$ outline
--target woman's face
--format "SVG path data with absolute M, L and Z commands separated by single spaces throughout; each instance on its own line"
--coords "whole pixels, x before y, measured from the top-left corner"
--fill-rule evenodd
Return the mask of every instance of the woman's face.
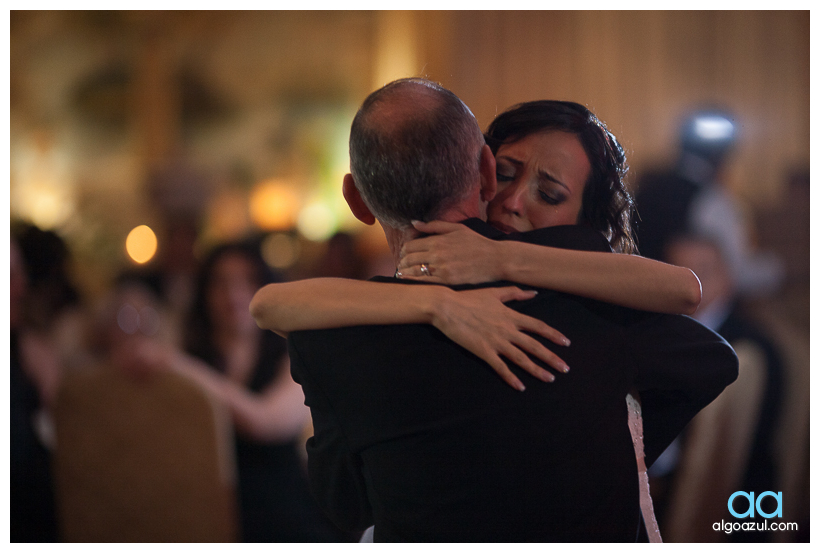
M 207 293 L 209 312 L 214 328 L 221 329 L 232 332 L 257 330 L 256 324 L 250 315 L 248 307 L 253 296 L 258 288 L 257 277 L 254 264 L 239 253 L 227 253 L 213 265 L 211 280 Z
M 523 232 L 552 226 L 577 224 L 581 210 L 584 187 L 591 169 L 586 153 L 576 135 L 561 131 L 545 131 L 529 135 L 513 143 L 502 145 L 496 153 L 498 192 L 488 207 L 488 220 L 493 226 L 505 232 Z

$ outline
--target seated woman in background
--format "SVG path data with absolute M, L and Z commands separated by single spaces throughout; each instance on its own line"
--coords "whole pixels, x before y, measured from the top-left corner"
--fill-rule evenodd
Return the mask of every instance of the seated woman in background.
M 183 337 L 185 353 L 154 340 L 143 339 L 121 356 L 133 371 L 172 370 L 195 381 L 228 407 L 236 428 L 236 458 L 239 481 L 239 496 L 242 539 L 247 542 L 301 542 L 347 540 L 319 511 L 310 495 L 297 443 L 311 420 L 301 389 L 291 378 L 285 340 L 273 334 L 261 331 L 249 315 L 247 306 L 256 290 L 275 279 L 261 257 L 257 246 L 249 243 L 231 243 L 216 248 L 203 263 L 198 277 L 192 309 Z

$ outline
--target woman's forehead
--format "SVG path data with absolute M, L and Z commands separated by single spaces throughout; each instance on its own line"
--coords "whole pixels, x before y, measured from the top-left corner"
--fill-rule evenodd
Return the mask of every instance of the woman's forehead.
M 575 134 L 557 130 L 551 130 L 530 134 L 514 142 L 502 145 L 497 152 L 497 158 L 501 161 L 513 161 L 530 166 L 534 169 L 553 173 L 558 172 L 574 181 L 584 183 L 589 173 L 590 165 L 586 152 Z

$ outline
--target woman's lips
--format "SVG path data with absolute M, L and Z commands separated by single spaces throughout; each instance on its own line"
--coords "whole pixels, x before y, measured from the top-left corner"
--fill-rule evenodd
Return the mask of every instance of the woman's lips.
M 499 222 L 492 222 L 491 225 L 497 229 L 507 234 L 518 232 L 520 232 L 518 230 L 514 228 Z

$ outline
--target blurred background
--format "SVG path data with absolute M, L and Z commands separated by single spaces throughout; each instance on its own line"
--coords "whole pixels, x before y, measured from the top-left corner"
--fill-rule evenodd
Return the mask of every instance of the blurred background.
M 338 11 L 274 12 L 10 11 L 10 216 L 13 239 L 18 240 L 28 296 L 19 326 L 37 339 L 20 340 L 20 365 L 50 365 L 36 372 L 29 412 L 54 411 L 62 375 L 107 352 L 112 344 L 100 342 L 108 322 L 127 334 L 161 335 L 168 344 L 182 344 L 181 324 L 196 298 L 196 278 L 206 255 L 217 245 L 251 240 L 276 280 L 317 276 L 369 277 L 393 272 L 380 228 L 363 226 L 350 214 L 341 194 L 342 177 L 348 170 L 347 137 L 355 110 L 368 93 L 395 78 L 420 75 L 440 82 L 463 99 L 484 129 L 495 115 L 517 102 L 539 99 L 570 99 L 588 106 L 626 147 L 633 193 L 640 193 L 642 179 L 681 167 L 685 127 L 700 110 L 718 110 L 731 124 L 731 145 L 710 177 L 730 201 L 749 256 L 768 252 L 768 278 L 736 294 L 768 357 L 756 390 L 759 406 L 747 418 L 756 421 L 769 405 L 778 424 L 769 430 L 752 421 L 752 436 L 766 433 L 772 491 L 783 491 L 784 521 L 801 523 L 799 531 L 745 536 L 754 540 L 802 541 L 808 537 L 809 168 L 809 11 L 597 11 L 481 12 Z M 723 495 L 714 501 L 717 519 L 695 522 L 674 510 L 676 485 L 669 475 L 680 474 L 687 458 L 685 444 L 655 485 L 662 533 L 671 541 L 726 541 L 740 538 L 710 528 L 721 518 L 731 520 Z M 43 423 L 32 437 L 53 450 Z M 37 351 L 52 351 L 52 362 L 40 363 Z M 134 300 L 134 283 L 150 294 Z M 128 319 L 127 304 L 143 316 Z M 739 473 L 752 464 L 744 455 Z

